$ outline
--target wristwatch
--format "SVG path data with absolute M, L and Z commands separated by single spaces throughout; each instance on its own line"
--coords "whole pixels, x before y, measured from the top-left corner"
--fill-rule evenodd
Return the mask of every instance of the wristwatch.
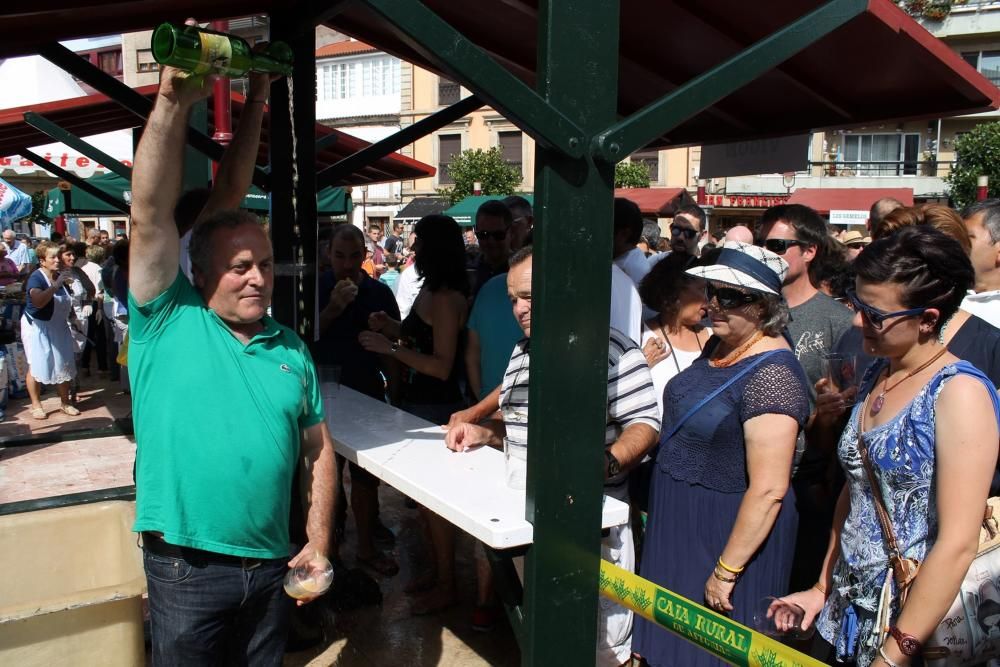
M 904 655 L 911 656 L 915 656 L 920 654 L 922 649 L 922 644 L 916 637 L 902 632 L 898 627 L 893 626 L 889 628 L 889 632 L 895 640 L 900 650 Z
M 398 341 L 393 341 L 390 346 L 390 354 L 396 354 L 400 348 L 400 345 Z
M 621 472 L 621 467 L 620 463 L 612 453 L 609 448 L 605 450 L 606 462 L 606 474 L 609 479 L 617 475 Z

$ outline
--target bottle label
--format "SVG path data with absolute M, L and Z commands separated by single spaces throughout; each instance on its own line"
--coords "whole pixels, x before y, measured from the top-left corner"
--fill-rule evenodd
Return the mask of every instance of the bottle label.
M 229 69 L 232 57 L 232 46 L 228 36 L 202 33 L 200 34 L 201 48 L 199 62 L 193 71 L 196 74 L 207 74 L 215 72 L 223 72 Z

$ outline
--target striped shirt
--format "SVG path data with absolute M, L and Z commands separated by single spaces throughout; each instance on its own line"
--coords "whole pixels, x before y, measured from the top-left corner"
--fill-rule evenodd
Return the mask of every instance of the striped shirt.
M 660 427 L 660 417 L 656 394 L 648 366 L 643 354 L 633 341 L 616 329 L 612 328 L 609 335 L 607 388 L 608 400 L 607 421 L 605 433 L 605 447 L 609 447 L 616 442 L 625 428 L 634 424 L 646 424 L 658 431 Z M 500 400 L 500 407 L 507 437 L 519 442 L 528 442 L 528 396 L 529 388 L 530 339 L 524 338 L 515 346 L 503 379 Z M 616 486 L 624 482 L 627 472 L 609 480 L 609 485 Z

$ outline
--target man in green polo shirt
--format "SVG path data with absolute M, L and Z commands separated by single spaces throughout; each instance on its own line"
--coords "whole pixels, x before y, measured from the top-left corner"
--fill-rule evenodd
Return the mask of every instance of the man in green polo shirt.
M 268 237 L 254 215 L 225 209 L 239 193 L 214 190 L 192 233 L 190 248 L 194 285 L 178 269 L 179 241 L 172 211 L 180 193 L 185 138 L 191 106 L 211 92 L 211 84 L 169 67 L 162 70 L 160 89 L 135 156 L 129 284 L 130 339 L 129 366 L 137 447 L 136 470 L 137 516 L 134 529 L 142 533 L 151 615 L 154 665 L 213 665 L 231 661 L 258 665 L 281 665 L 291 603 L 281 584 L 289 566 L 310 565 L 328 552 L 335 483 L 332 441 L 325 425 L 315 369 L 304 343 L 291 331 L 266 315 L 273 288 L 273 254 Z M 292 479 L 300 474 L 308 543 L 292 558 L 288 525 Z M 257 145 L 232 146 L 226 158 L 252 167 Z

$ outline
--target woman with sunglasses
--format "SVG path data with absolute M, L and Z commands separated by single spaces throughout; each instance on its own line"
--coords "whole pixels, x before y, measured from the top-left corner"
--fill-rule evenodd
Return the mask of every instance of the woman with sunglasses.
M 419 220 L 414 229 L 415 268 L 423 283 L 408 315 L 400 323 L 383 312 L 373 313 L 369 318 L 370 331 L 360 332 L 359 341 L 366 350 L 387 356 L 403 367 L 402 397 L 392 397 L 393 404 L 434 424 L 447 424 L 451 414 L 465 407 L 460 381 L 469 288 L 465 267 L 465 247 L 460 227 L 452 217 L 441 215 L 428 215 Z M 457 602 L 454 574 L 454 526 L 425 508 L 423 512 L 433 556 L 432 572 L 413 580 L 407 587 L 407 593 L 422 594 L 411 607 L 415 614 L 433 613 Z
M 985 504 L 997 456 L 1000 410 L 992 383 L 977 368 L 950 353 L 940 339 L 941 328 L 955 312 L 974 279 L 972 267 L 959 242 L 928 226 L 913 226 L 873 242 L 856 260 L 856 289 L 848 293 L 856 312 L 854 325 L 862 328 L 866 352 L 879 359 L 866 373 L 857 403 L 838 445 L 838 456 L 847 481 L 839 499 L 826 559 L 816 585 L 785 599 L 804 608 L 803 629 L 815 622 L 819 633 L 812 654 L 829 663 L 883 666 L 921 664 L 920 650 L 953 602 L 976 551 Z M 875 480 L 902 556 L 922 564 L 903 604 L 891 571 L 885 535 L 879 522 L 869 474 Z M 887 618 L 887 635 L 877 618 Z
M 687 269 L 686 273 L 707 281 L 707 309 L 714 334 L 699 358 L 668 383 L 664 394 L 663 428 L 650 491 L 649 514 L 640 575 L 745 624 L 752 622 L 753 610 L 760 598 L 787 590 L 798 520 L 790 480 L 796 438 L 809 413 L 807 381 L 783 334 L 789 314 L 780 294 L 787 263 L 772 252 L 747 244 L 729 241 L 708 260 L 711 264 Z M 636 619 L 632 648 L 651 665 L 713 666 L 722 664 L 718 659 L 647 621 Z

